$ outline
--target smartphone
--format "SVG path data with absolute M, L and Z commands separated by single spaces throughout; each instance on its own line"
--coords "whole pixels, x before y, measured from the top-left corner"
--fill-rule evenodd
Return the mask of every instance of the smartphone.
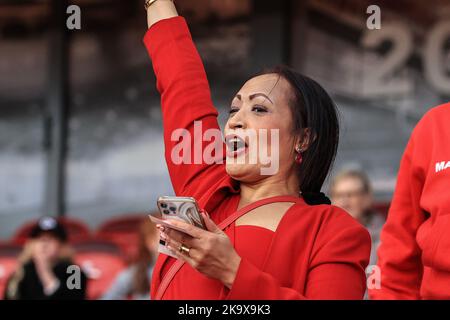
M 188 223 L 200 228 L 205 229 L 205 224 L 200 212 L 199 206 L 194 198 L 190 197 L 162 196 L 158 198 L 157 202 L 157 206 L 159 211 L 159 219 L 164 220 L 177 219 Z
M 158 198 L 157 202 L 158 212 L 157 212 L 148 216 L 156 224 L 160 224 L 177 230 L 183 232 L 183 229 L 179 229 L 166 223 L 167 220 L 174 219 L 183 221 L 203 229 L 206 229 L 204 221 L 200 213 L 199 207 L 195 199 L 191 197 L 162 196 Z M 176 258 L 167 248 L 164 240 L 160 239 L 159 247 L 158 251 Z

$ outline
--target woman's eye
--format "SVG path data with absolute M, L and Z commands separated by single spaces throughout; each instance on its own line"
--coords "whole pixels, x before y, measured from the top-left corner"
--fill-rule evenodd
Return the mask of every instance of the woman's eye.
M 254 107 L 253 105 L 252 111 L 254 111 L 258 113 L 267 112 L 267 109 L 265 107 L 257 105 L 255 105 Z
M 229 110 L 229 114 L 231 115 L 237 112 L 238 112 L 239 109 L 237 108 L 233 108 L 233 107 Z

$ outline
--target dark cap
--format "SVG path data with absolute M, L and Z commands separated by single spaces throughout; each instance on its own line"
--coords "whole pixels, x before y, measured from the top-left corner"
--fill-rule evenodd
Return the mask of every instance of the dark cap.
M 35 238 L 39 237 L 43 233 L 51 234 L 63 242 L 67 242 L 67 233 L 65 229 L 61 223 L 55 218 L 46 216 L 39 219 L 38 221 L 31 231 L 30 236 L 31 238 Z

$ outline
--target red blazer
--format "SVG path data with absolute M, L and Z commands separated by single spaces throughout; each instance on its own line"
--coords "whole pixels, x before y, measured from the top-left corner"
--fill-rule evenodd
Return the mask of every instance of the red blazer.
M 358 222 L 341 209 L 328 205 L 309 206 L 300 198 L 291 196 L 293 204 L 283 217 L 276 231 L 272 235 L 253 227 L 239 229 L 240 237 L 236 238 L 236 229 L 234 225 L 226 230 L 242 259 L 232 289 L 228 290 L 218 281 L 207 277 L 185 264 L 172 280 L 162 299 L 361 299 L 365 291 L 365 268 L 368 264 L 371 243 L 369 234 Z M 157 88 L 161 95 L 166 160 L 175 193 L 180 196 L 193 196 L 217 224 L 235 211 L 239 201 L 239 183 L 231 179 L 226 173 L 224 164 L 187 164 L 175 165 L 171 160 L 171 152 L 176 142 L 171 141 L 171 134 L 175 129 L 183 128 L 194 134 L 193 121 L 201 119 L 203 129 L 218 128 L 217 112 L 212 103 L 207 78 L 200 58 L 194 45 L 185 20 L 181 16 L 163 20 L 153 25 L 143 39 L 152 61 L 157 80 Z M 154 296 L 164 274 L 175 259 L 160 254 L 157 260 L 152 279 L 151 296 Z M 250 250 L 245 250 L 245 244 L 254 243 L 256 254 Z
M 395 192 L 387 220 L 381 234 L 381 245 L 378 251 L 378 264 L 381 270 L 381 289 L 375 289 L 368 291 L 371 299 L 450 299 L 450 113 L 450 102 L 430 110 L 417 125 L 412 134 L 405 151 L 401 162 Z

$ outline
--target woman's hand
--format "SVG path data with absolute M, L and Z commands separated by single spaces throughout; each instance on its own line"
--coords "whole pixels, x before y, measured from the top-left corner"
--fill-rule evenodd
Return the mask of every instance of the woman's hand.
M 51 294 L 56 290 L 59 285 L 59 281 L 53 272 L 52 267 L 52 257 L 47 250 L 45 250 L 41 247 L 43 246 L 36 241 L 30 244 L 31 248 L 31 256 L 35 266 L 36 271 L 44 289 L 44 292 Z
M 178 16 L 176 8 L 172 0 L 157 0 L 148 8 L 147 13 L 147 17 L 148 27 L 149 29 L 152 25 L 161 20 L 166 19 L 173 17 Z
M 53 293 L 59 286 L 60 284 L 58 279 L 53 272 L 51 266 L 48 262 L 49 261 L 39 260 L 35 260 L 35 265 L 36 271 L 41 282 L 45 293 L 49 295 Z
M 161 232 L 161 236 L 166 242 L 166 246 L 180 259 L 186 262 L 203 274 L 211 278 L 214 278 L 222 282 L 227 288 L 231 288 L 237 273 L 241 258 L 238 255 L 226 234 L 221 230 L 217 226 L 203 211 L 201 213 L 204 219 L 207 230 L 203 230 L 184 222 L 172 220 L 166 221 L 172 225 L 185 230 L 185 233 L 169 228 L 157 225 Z M 188 253 L 180 252 L 181 244 L 190 249 Z
M 41 270 L 50 270 L 51 268 L 51 256 L 48 250 L 45 250 L 45 249 L 42 243 L 37 240 L 33 240 L 33 241 L 29 243 L 31 253 L 31 257 L 33 261 L 35 264 L 35 266 Z

